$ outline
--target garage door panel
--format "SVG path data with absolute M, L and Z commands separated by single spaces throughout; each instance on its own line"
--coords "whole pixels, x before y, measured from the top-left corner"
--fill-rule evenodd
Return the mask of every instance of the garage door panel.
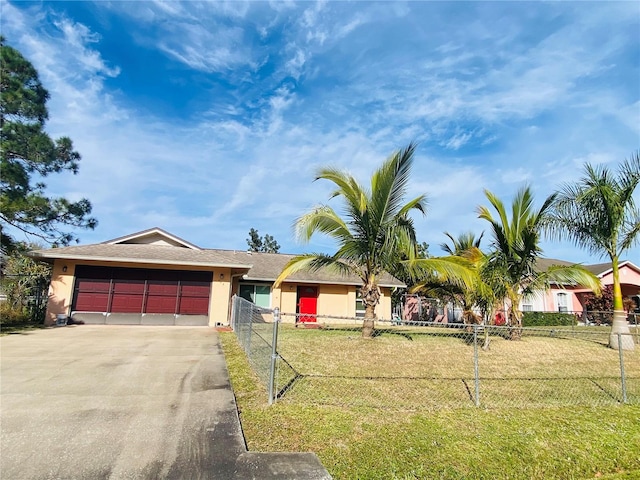
M 112 313 L 142 313 L 143 295 L 121 294 L 114 294 L 112 299 L 111 310 Z
M 148 280 L 148 295 L 154 295 L 171 296 L 176 297 L 178 293 L 178 282 L 176 281 L 172 282 L 166 281 Z
M 93 292 L 108 293 L 110 289 L 111 282 L 107 279 L 78 279 L 77 282 L 77 287 L 76 287 L 79 292 Z
M 208 306 L 209 302 L 208 298 L 196 297 L 182 297 L 180 301 L 180 307 L 178 313 L 183 314 L 199 314 L 204 315 L 208 314 Z
M 108 306 L 109 294 L 107 293 L 79 292 L 76 299 L 74 310 L 79 311 L 100 312 L 105 311 L 106 313 Z
M 168 296 L 153 295 L 149 295 L 147 298 L 146 313 L 150 313 L 161 314 L 165 313 L 170 314 L 174 314 L 176 311 L 177 300 L 176 295 Z
M 119 294 L 119 293 L 126 294 L 144 294 L 145 288 L 145 280 L 114 280 L 114 293 Z
M 183 282 L 181 289 L 182 296 L 188 296 L 203 297 L 209 295 L 210 285 L 206 283 L 197 282 Z

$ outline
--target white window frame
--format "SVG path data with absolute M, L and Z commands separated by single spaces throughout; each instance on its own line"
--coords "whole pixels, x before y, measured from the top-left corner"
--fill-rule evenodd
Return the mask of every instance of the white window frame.
M 252 287 L 253 291 L 252 298 L 255 299 L 251 302 L 255 304 L 256 292 L 256 287 L 265 287 L 269 288 L 269 296 L 268 305 L 266 306 L 257 305 L 263 308 L 271 308 L 272 296 L 271 284 L 263 283 L 247 283 L 243 282 L 239 283 L 238 290 L 238 296 L 240 296 L 240 290 L 243 286 L 248 287 Z
M 569 293 L 563 291 L 561 292 L 557 292 L 556 295 L 556 301 L 557 311 L 561 313 L 567 313 L 569 312 L 568 307 Z
M 365 310 L 366 312 L 365 306 L 360 294 L 359 289 L 356 290 L 355 310 L 355 314 L 356 318 L 363 318 L 365 315 Z M 358 309 L 359 303 L 362 305 L 362 309 Z
M 526 295 L 522 297 L 521 304 L 521 311 L 524 312 L 532 312 L 533 310 L 534 304 L 534 300 L 533 295 Z

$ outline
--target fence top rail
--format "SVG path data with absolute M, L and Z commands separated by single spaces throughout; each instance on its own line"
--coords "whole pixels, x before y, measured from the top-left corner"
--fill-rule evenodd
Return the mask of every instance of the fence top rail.
M 376 329 L 388 329 L 400 330 L 408 328 L 421 328 L 432 327 L 441 329 L 462 330 L 471 328 L 476 329 L 481 332 L 485 330 L 492 332 L 508 332 L 517 328 L 525 335 L 548 335 L 561 336 L 565 335 L 578 336 L 601 336 L 605 334 L 609 335 L 609 326 L 550 326 L 526 327 L 473 324 L 466 324 L 458 322 L 454 323 L 425 322 L 417 321 L 404 321 L 400 323 L 388 320 L 376 320 Z M 351 329 L 353 330 L 361 328 L 359 325 L 320 323 L 330 329 Z M 347 319 L 362 322 L 363 318 L 339 317 L 334 317 L 338 319 Z

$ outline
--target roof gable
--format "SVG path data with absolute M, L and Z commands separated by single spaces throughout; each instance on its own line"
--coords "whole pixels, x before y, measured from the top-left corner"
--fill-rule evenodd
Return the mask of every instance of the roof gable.
M 137 244 L 150 245 L 165 246 L 185 248 L 196 250 L 201 250 L 201 248 L 164 230 L 157 227 L 146 230 L 103 242 L 101 243 L 114 245 L 119 244 Z
M 612 272 L 612 262 L 607 262 L 609 263 L 605 263 L 590 265 L 585 265 L 585 269 L 586 268 L 596 275 L 601 278 L 608 274 Z M 630 261 L 625 260 L 619 262 L 618 267 L 619 269 L 628 268 L 635 271 L 640 272 L 640 267 L 637 266 Z

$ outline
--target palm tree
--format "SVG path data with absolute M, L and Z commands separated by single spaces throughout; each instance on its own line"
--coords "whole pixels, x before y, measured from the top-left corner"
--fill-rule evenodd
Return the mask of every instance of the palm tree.
M 467 232 L 459 234 L 457 238 L 448 232 L 443 233 L 451 240 L 451 244 L 444 242 L 439 245 L 443 251 L 451 256 L 460 257 L 466 259 L 469 263 L 469 267 L 474 275 L 474 281 L 472 286 L 461 285 L 448 282 L 440 282 L 440 287 L 449 291 L 451 296 L 463 307 L 463 319 L 466 324 L 478 323 L 479 319 L 474 312 L 473 308 L 482 292 L 484 286 L 479 275 L 484 255 L 480 249 L 480 245 L 484 232 L 476 239 L 474 232 Z
M 605 166 L 595 166 L 585 163 L 583 176 L 576 184 L 565 184 L 557 195 L 549 221 L 548 230 L 552 236 L 561 240 L 566 239 L 591 253 L 606 256 L 612 261 L 614 317 L 610 339 L 610 347 L 618 348 L 618 333 L 630 334 L 624 310 L 619 273 L 619 261 L 624 252 L 637 243 L 640 237 L 640 212 L 633 199 L 634 192 L 640 182 L 640 152 L 637 152 L 621 164 L 617 175 Z M 634 349 L 633 339 L 629 336 L 625 335 L 622 347 L 626 349 Z
M 331 168 L 323 168 L 317 173 L 316 180 L 323 179 L 333 182 L 337 186 L 329 198 L 341 197 L 345 205 L 345 219 L 341 218 L 329 205 L 319 205 L 296 220 L 295 227 L 297 238 L 308 243 L 314 233 L 318 232 L 329 236 L 336 240 L 339 249 L 333 255 L 323 254 L 307 254 L 296 256 L 288 262 L 274 284 L 277 288 L 289 275 L 302 270 L 316 270 L 324 268 L 343 274 L 356 274 L 361 280 L 360 295 L 365 307 L 362 336 L 370 339 L 374 332 L 375 308 L 381 296 L 379 285 L 380 276 L 386 271 L 396 271 L 399 263 L 404 259 L 404 264 L 412 271 L 434 270 L 446 275 L 465 274 L 460 266 L 438 259 L 418 259 L 414 224 L 410 214 L 414 210 L 425 215 L 426 211 L 426 195 L 421 195 L 403 204 L 416 145 L 412 143 L 393 154 L 372 175 L 370 189 L 361 186 L 350 174 Z
M 486 189 L 485 195 L 497 215 L 495 219 L 489 208 L 482 206 L 478 207 L 479 218 L 486 220 L 490 223 L 493 238 L 491 251 L 488 256 L 487 267 L 493 274 L 493 282 L 500 279 L 510 307 L 507 323 L 512 326 L 511 339 L 517 339 L 521 337 L 522 315 L 519 309 L 522 298 L 535 292 L 549 288 L 551 283 L 572 283 L 586 286 L 600 292 L 600 282 L 593 274 L 580 265 L 562 266 L 551 266 L 545 271 L 539 271 L 536 267 L 536 262 L 542 253 L 540 245 L 540 232 L 555 198 L 555 194 L 547 198 L 538 210 L 534 209 L 532 192 L 528 186 L 519 190 L 512 202 L 510 219 L 502 200 Z
M 483 231 L 476 240 L 474 232 L 468 232 L 460 234 L 456 239 L 448 231 L 443 233 L 450 239 L 452 243 L 451 245 L 445 242 L 440 245 L 441 249 L 450 255 L 463 256 L 473 254 L 479 247 L 484 234 Z

